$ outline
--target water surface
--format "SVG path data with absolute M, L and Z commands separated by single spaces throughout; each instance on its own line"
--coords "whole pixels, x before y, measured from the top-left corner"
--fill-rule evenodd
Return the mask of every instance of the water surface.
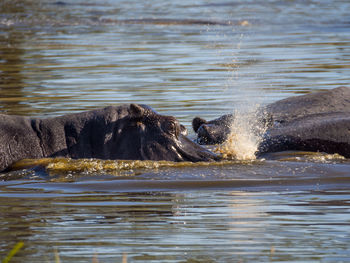
M 48 117 L 129 102 L 149 104 L 161 113 L 175 116 L 190 129 L 190 123 L 194 115 L 212 119 L 241 107 L 253 107 L 287 97 L 347 85 L 350 79 L 350 3 L 346 1 L 190 1 L 91 1 L 69 0 L 65 1 L 3 0 L 0 4 L 0 112 L 40 117 Z M 349 262 L 350 210 L 350 164 L 348 160 L 333 156 L 288 153 L 250 162 L 235 162 L 212 165 L 138 165 L 125 169 L 107 169 L 87 161 L 89 168 L 76 162 L 68 169 L 38 166 L 1 174 L 0 191 L 0 259 L 4 257 L 18 241 L 23 241 L 25 245 L 12 262 L 54 262 L 55 250 L 63 262 L 92 262 L 95 257 L 101 262 L 121 262 L 123 254 L 131 262 L 257 262 L 276 261 L 315 262 Z

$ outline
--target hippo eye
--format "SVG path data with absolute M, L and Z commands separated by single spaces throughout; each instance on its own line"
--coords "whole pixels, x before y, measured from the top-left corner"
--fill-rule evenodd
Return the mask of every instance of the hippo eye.
M 178 137 L 178 136 L 180 132 L 179 124 L 178 126 L 174 121 L 170 121 L 170 122 L 163 123 L 165 124 L 163 125 L 162 126 L 163 131 L 167 133 L 175 136 Z
M 176 124 L 174 122 L 170 122 L 168 126 L 168 131 L 173 134 L 175 135 L 176 133 Z

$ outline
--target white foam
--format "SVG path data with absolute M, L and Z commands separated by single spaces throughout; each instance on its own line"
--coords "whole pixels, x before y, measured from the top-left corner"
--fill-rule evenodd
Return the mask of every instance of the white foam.
M 234 113 L 235 117 L 231 126 L 231 131 L 226 141 L 215 150 L 222 154 L 224 158 L 227 158 L 239 160 L 252 160 L 256 159 L 256 154 L 258 150 L 259 145 L 263 139 L 263 135 L 266 130 L 266 124 L 258 118 L 258 105 L 249 109 L 236 110 Z

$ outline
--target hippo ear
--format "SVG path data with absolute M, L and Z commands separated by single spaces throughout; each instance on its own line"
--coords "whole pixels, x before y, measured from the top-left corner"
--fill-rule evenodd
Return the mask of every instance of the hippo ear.
M 137 104 L 130 104 L 130 112 L 133 118 L 134 117 L 138 118 L 142 117 L 145 111 L 145 109 L 139 105 Z
M 192 125 L 194 132 L 195 130 L 196 134 L 201 125 L 207 123 L 207 121 L 206 120 L 199 117 L 195 117 L 192 121 Z

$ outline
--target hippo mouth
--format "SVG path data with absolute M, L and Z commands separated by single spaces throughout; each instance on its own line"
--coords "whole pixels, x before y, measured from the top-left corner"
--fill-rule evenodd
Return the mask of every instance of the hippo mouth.
M 192 141 L 188 138 L 185 136 L 181 135 L 179 139 L 179 143 L 177 149 L 178 152 L 182 158 L 182 161 L 189 161 L 193 162 L 204 161 L 217 161 L 221 159 L 218 155 L 212 152 Z
M 154 141 L 146 143 L 142 143 L 141 151 L 141 159 L 146 160 L 163 160 L 181 162 L 185 161 L 194 162 L 202 162 L 217 161 L 221 159 L 218 155 L 210 151 L 194 142 L 185 136 L 181 134 L 175 140 L 167 141 Z

